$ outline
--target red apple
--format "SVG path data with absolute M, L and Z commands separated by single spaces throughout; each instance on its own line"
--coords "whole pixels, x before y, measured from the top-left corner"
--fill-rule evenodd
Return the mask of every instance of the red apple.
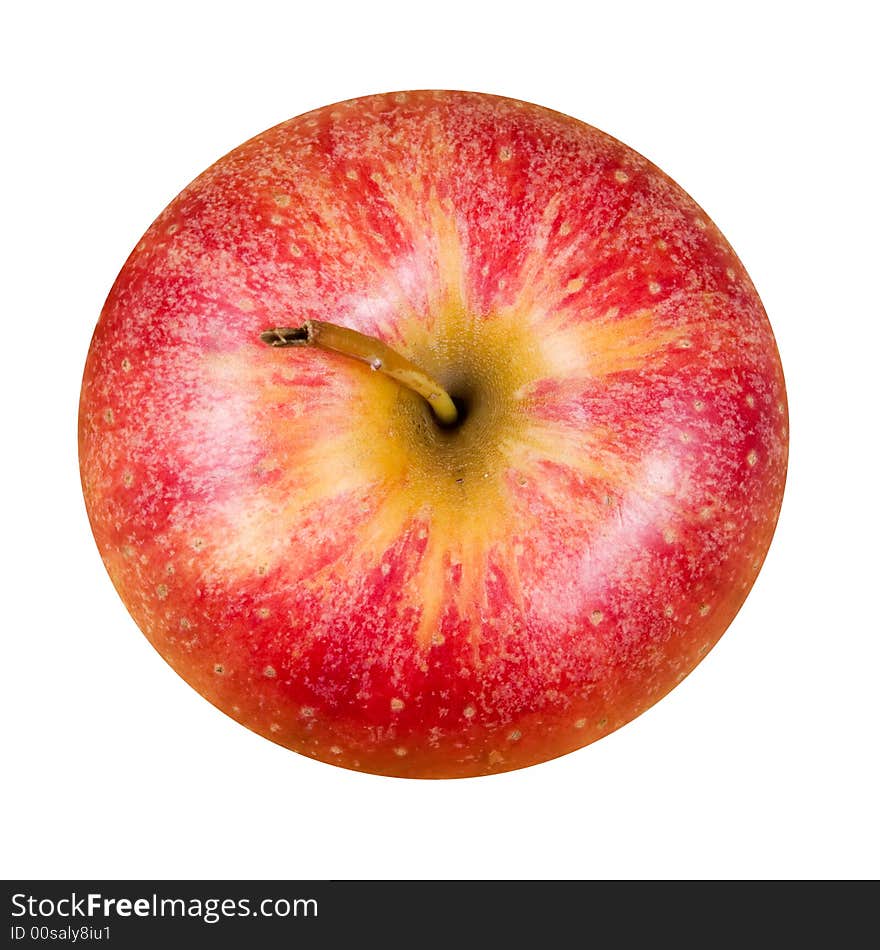
M 395 776 L 454 778 L 515 769 L 567 753 L 610 733 L 655 703 L 688 674 L 724 632 L 746 597 L 767 552 L 781 503 L 787 460 L 787 407 L 779 356 L 762 304 L 740 261 L 705 213 L 668 177 L 631 149 L 588 125 L 535 105 L 487 95 L 430 91 L 371 96 L 319 109 L 266 131 L 218 161 L 169 204 L 131 254 L 105 302 L 84 370 L 79 428 L 82 483 L 95 539 L 117 591 L 151 643 L 186 681 L 229 716 L 276 743 L 336 765 Z M 342 352 L 267 347 L 260 334 L 312 320 L 350 327 L 388 346 L 443 386 L 461 411 L 457 424 L 441 426 L 421 394 Z

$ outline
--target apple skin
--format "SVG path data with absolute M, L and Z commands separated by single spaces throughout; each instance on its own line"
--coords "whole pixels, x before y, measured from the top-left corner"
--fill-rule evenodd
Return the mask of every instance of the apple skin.
M 521 768 L 573 751 L 615 730 L 658 701 L 693 669 L 728 627 L 756 578 L 774 531 L 784 489 L 788 439 L 785 387 L 775 340 L 757 293 L 738 258 L 705 213 L 667 176 L 631 149 L 587 124 L 531 104 L 472 92 L 426 91 L 371 96 L 322 108 L 272 128 L 226 155 L 185 189 L 158 217 L 127 260 L 106 301 L 86 360 L 78 432 L 82 483 L 92 530 L 111 580 L 143 633 L 182 678 L 229 716 L 278 744 L 335 765 L 387 775 L 430 778 L 472 776 Z M 311 318 L 344 324 L 381 339 L 437 377 L 469 410 L 459 429 L 440 430 L 421 398 L 345 356 L 308 350 L 272 350 L 259 342 L 260 331 Z

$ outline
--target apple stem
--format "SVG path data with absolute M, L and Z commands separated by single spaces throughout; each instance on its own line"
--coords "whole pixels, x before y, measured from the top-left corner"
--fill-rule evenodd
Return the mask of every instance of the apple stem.
M 302 326 L 293 328 L 281 327 L 261 332 L 260 340 L 271 347 L 313 347 L 337 352 L 366 363 L 374 370 L 382 372 L 423 397 L 428 403 L 440 424 L 447 426 L 453 426 L 458 419 L 458 411 L 451 397 L 439 383 L 423 371 L 379 340 L 349 328 L 318 320 L 308 320 Z

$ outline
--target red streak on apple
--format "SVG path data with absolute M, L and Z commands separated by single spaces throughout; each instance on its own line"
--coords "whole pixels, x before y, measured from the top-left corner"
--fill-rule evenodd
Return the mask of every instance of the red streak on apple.
M 116 589 L 150 642 L 185 680 L 228 715 L 275 742 L 337 766 L 402 777 L 459 777 L 517 769 L 575 750 L 620 727 L 656 702 L 689 673 L 727 628 L 752 586 L 768 548 L 781 504 L 787 461 L 787 410 L 782 370 L 768 319 L 741 262 L 704 212 L 669 177 L 621 143 L 572 118 L 524 102 L 462 92 L 411 92 L 361 98 L 308 113 L 260 134 L 217 162 L 168 205 L 129 257 L 104 306 L 87 359 L 79 408 L 82 485 L 95 538 Z M 331 321 L 377 337 L 440 381 L 467 409 L 459 427 L 440 429 L 422 398 L 343 354 L 267 348 L 259 333 L 311 319 Z

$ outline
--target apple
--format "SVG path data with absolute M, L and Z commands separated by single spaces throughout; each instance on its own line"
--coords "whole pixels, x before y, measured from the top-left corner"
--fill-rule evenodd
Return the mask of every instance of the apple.
M 85 365 L 78 422 L 82 485 L 94 537 L 114 585 L 147 639 L 186 681 L 227 715 L 273 742 L 333 765 L 385 775 L 430 778 L 474 776 L 524 767 L 576 750 L 624 725 L 663 697 L 697 665 L 731 623 L 757 576 L 777 522 L 787 466 L 787 405 L 778 350 L 758 294 L 739 260 L 712 221 L 680 187 L 634 150 L 580 121 L 532 104 L 472 92 L 422 91 L 369 96 L 315 110 L 260 134 L 209 167 L 162 212 L 128 258 L 103 308 Z

